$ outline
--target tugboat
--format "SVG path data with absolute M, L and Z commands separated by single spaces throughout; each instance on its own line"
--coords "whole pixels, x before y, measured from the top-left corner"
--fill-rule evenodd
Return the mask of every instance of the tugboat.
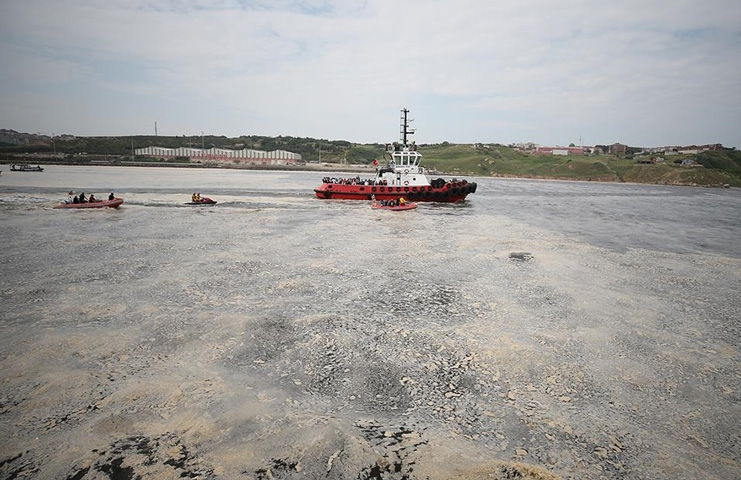
M 408 109 L 401 109 L 401 141 L 386 145 L 386 156 L 389 161 L 386 167 L 378 168 L 374 179 L 363 179 L 359 177 L 348 179 L 337 179 L 325 177 L 321 185 L 314 189 L 317 198 L 324 199 L 370 200 L 374 195 L 376 200 L 396 200 L 403 197 L 407 200 L 419 202 L 441 202 L 450 203 L 464 201 L 467 195 L 476 192 L 477 183 L 454 179 L 449 181 L 439 178 L 429 181 L 425 170 L 420 164 L 422 156 L 417 150 L 416 144 L 408 142 L 408 136 L 415 132 L 409 128 Z

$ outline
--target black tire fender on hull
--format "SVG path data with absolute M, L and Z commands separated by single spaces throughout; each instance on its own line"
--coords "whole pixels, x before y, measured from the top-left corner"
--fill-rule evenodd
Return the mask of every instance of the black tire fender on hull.
M 396 200 L 403 197 L 411 201 L 450 203 L 465 201 L 467 195 L 476 191 L 477 184 L 473 182 L 469 183 L 465 181 L 445 184 L 438 189 L 431 186 L 424 186 L 415 191 L 411 188 L 407 191 L 402 188 L 398 188 L 394 186 L 375 186 L 362 188 L 348 188 L 343 185 L 329 185 L 314 189 L 317 198 L 322 199 L 351 200 L 370 201 L 375 194 L 376 200 Z

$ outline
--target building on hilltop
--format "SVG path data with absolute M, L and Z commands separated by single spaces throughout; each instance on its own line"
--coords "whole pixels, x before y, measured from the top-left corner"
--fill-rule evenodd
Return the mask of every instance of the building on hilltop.
M 627 152 L 627 145 L 625 145 L 618 143 L 616 143 L 609 146 L 609 153 L 615 155 L 625 155 Z
M 651 154 L 655 153 L 667 155 L 688 154 L 695 154 L 707 151 L 722 151 L 725 147 L 721 144 L 717 143 L 715 144 L 681 146 L 666 146 L 645 148 L 644 147 L 640 153 L 644 153 Z
M 236 150 L 215 148 L 205 149 L 186 147 L 170 148 L 151 146 L 134 150 L 136 155 L 164 159 L 172 159 L 178 157 L 187 157 L 192 162 L 241 163 L 269 165 L 293 165 L 302 160 L 302 155 L 284 150 L 265 151 L 249 149 Z
M 512 143 L 508 145 L 511 148 L 513 148 L 523 152 L 534 152 L 537 146 L 534 142 L 521 142 L 519 143 Z
M 564 156 L 569 155 L 584 155 L 585 151 L 583 147 L 562 147 L 558 146 L 554 147 L 546 146 L 537 146 L 534 151 L 535 154 L 544 155 L 560 155 Z

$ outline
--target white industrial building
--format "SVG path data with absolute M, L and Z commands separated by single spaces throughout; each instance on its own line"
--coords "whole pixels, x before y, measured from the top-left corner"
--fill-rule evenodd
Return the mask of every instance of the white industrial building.
M 169 148 L 150 146 L 135 150 L 135 155 L 166 159 L 171 159 L 177 157 L 187 157 L 192 161 L 204 161 L 224 163 L 229 162 L 238 163 L 242 162 L 246 163 L 276 165 L 294 164 L 302 159 L 301 155 L 283 150 L 267 151 L 248 149 L 235 150 L 215 148 L 203 149 L 188 147 Z

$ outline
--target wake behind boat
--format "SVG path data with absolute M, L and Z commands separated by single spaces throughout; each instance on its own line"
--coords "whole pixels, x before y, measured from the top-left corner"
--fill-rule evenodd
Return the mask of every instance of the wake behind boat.
M 413 131 L 409 129 L 408 110 L 402 108 L 401 123 L 401 143 L 386 144 L 386 152 L 389 162 L 387 166 L 378 169 L 374 179 L 363 179 L 359 177 L 350 179 L 334 179 L 325 177 L 320 186 L 314 189 L 317 198 L 324 199 L 369 200 L 374 196 L 379 200 L 397 200 L 402 197 L 409 200 L 429 202 L 444 202 L 448 203 L 464 201 L 467 195 L 476 192 L 477 183 L 454 179 L 447 181 L 441 178 L 429 181 L 424 170 L 420 165 L 422 155 L 418 152 L 415 144 L 409 144 L 407 138 Z
M 103 208 L 108 207 L 113 208 L 117 208 L 125 201 L 120 198 L 114 198 L 109 200 L 95 202 L 77 203 L 62 203 L 55 206 L 54 209 L 80 209 Z

